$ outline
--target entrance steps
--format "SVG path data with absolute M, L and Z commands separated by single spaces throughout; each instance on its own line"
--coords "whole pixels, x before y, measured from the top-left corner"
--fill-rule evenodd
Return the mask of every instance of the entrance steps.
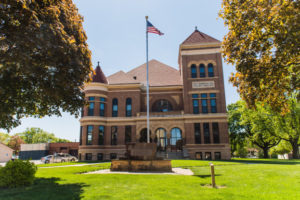
M 172 152 L 164 151 L 166 152 L 160 151 L 162 152 L 158 152 L 157 151 L 156 156 L 161 158 L 174 160 L 175 159 L 184 159 L 183 154 L 183 152 L 181 151 L 176 152 Z

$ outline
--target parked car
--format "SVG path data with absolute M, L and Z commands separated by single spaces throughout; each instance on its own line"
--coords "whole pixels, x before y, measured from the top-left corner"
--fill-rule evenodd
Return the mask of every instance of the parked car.
M 41 162 L 46 164 L 49 163 L 67 162 L 71 162 L 78 161 L 78 159 L 76 157 L 69 154 L 63 153 L 58 153 L 60 154 L 50 155 L 46 156 L 41 158 Z

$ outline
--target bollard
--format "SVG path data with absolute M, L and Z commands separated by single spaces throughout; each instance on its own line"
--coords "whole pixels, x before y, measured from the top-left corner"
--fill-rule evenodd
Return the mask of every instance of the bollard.
M 212 187 L 215 188 L 216 188 L 215 177 L 214 166 L 211 162 L 210 164 L 211 168 L 211 173 L 212 183 Z

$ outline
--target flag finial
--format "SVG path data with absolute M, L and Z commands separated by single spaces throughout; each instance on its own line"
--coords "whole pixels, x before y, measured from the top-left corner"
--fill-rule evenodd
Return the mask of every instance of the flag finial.
M 98 61 L 97 63 L 99 64 L 96 66 L 99 66 L 100 62 Z
M 195 26 L 195 30 L 198 30 L 197 27 L 198 26 Z
M 146 20 L 148 20 L 148 16 L 145 16 Z

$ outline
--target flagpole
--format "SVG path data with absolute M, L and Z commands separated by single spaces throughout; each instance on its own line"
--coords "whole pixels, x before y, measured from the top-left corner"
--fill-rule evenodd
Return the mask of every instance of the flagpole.
M 150 128 L 149 111 L 149 74 L 148 57 L 148 35 L 147 26 L 148 16 L 144 17 L 146 18 L 146 64 L 147 68 L 146 66 L 147 72 L 146 71 L 147 81 L 147 143 L 150 143 Z

